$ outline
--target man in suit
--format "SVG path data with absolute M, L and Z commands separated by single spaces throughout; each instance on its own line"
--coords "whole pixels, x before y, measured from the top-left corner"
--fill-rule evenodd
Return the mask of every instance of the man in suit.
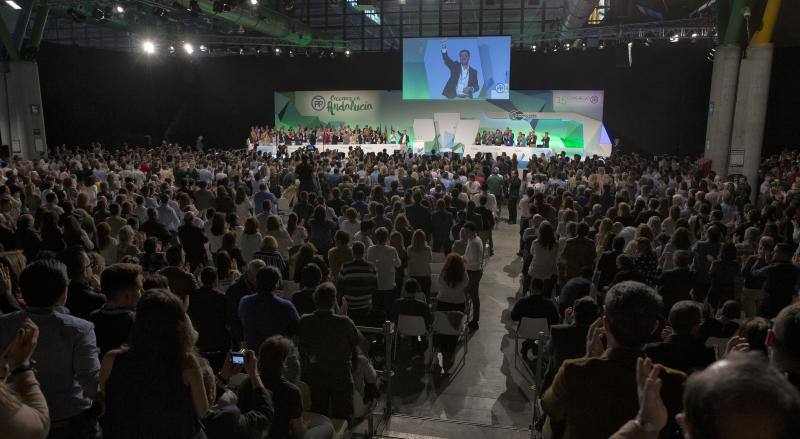
M 423 200 L 423 193 L 418 189 L 413 192 L 412 198 L 414 203 L 410 206 L 406 207 L 406 215 L 413 230 L 420 229 L 426 233 L 426 237 L 430 237 L 432 233 L 430 207 Z
M 547 348 L 551 355 L 552 360 L 549 364 L 544 378 L 543 391 L 548 388 L 564 360 L 579 358 L 586 354 L 586 335 L 591 324 L 599 317 L 599 307 L 593 298 L 587 296 L 580 298 L 574 302 L 574 306 L 568 309 L 567 314 L 573 316 L 573 323 L 553 325 L 550 329 L 550 336 Z
M 543 296 L 543 289 L 544 285 L 542 279 L 532 279 L 530 288 L 531 294 L 521 298 L 516 302 L 510 313 L 510 317 L 514 322 L 519 322 L 524 318 L 547 318 L 548 326 L 552 326 L 559 322 L 559 315 L 555 305 L 552 300 Z M 534 349 L 534 353 L 537 353 L 535 344 L 531 340 L 527 340 L 522 343 L 521 350 L 521 355 L 527 359 L 527 354 L 529 350 Z
M 684 300 L 676 303 L 671 309 L 669 315 L 669 322 L 673 332 L 662 342 L 648 344 L 645 348 L 646 355 L 653 361 L 683 372 L 689 374 L 704 369 L 717 359 L 713 348 L 707 347 L 699 338 L 702 315 L 700 304 L 689 300 Z
M 465 49 L 459 50 L 459 60 L 455 61 L 450 58 L 447 52 L 447 44 L 446 39 L 441 42 L 442 57 L 445 64 L 450 71 L 450 76 L 443 90 L 442 94 L 449 99 L 456 98 L 463 98 L 472 99 L 474 93 L 478 92 L 479 88 L 477 70 L 469 66 L 470 52 Z
M 661 299 L 653 289 L 639 282 L 622 282 L 609 289 L 605 299 L 605 315 L 590 326 L 587 337 L 587 352 L 583 358 L 564 361 L 542 399 L 543 410 L 550 418 L 554 433 L 565 439 L 609 437 L 629 420 L 635 417 L 638 411 L 636 368 L 637 361 L 643 354 L 643 347 L 658 329 L 661 305 Z M 668 433 L 678 429 L 674 421 L 682 406 L 682 389 L 686 376 L 681 372 L 666 368 L 659 374 L 662 381 L 661 395 L 668 414 L 669 423 L 664 431 Z

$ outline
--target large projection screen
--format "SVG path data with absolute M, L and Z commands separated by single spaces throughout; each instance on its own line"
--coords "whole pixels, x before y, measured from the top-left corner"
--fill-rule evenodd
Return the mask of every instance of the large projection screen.
M 510 36 L 483 36 L 481 37 L 435 38 L 407 38 L 403 40 L 403 100 L 437 100 L 457 99 L 462 100 L 509 99 L 510 61 Z

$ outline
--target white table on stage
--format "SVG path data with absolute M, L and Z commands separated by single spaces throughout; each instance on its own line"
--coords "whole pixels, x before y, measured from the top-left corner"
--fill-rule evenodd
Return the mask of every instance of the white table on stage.
M 538 157 L 542 155 L 549 158 L 556 154 L 552 148 L 538 148 L 526 147 L 506 146 L 484 145 L 466 145 L 464 148 L 463 154 L 473 157 L 478 153 L 490 153 L 495 157 L 499 157 L 504 153 L 509 157 L 516 154 L 519 161 L 527 161 L 531 157 Z

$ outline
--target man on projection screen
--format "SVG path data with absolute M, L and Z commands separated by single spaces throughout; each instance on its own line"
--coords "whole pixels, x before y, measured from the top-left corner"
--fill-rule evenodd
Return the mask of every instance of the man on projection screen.
M 465 49 L 459 50 L 459 60 L 455 61 L 450 59 L 447 53 L 447 40 L 442 38 L 441 43 L 442 57 L 445 64 L 450 69 L 450 77 L 441 93 L 449 99 L 456 98 L 461 98 L 472 99 L 474 93 L 478 92 L 479 88 L 477 70 L 469 66 L 470 52 Z

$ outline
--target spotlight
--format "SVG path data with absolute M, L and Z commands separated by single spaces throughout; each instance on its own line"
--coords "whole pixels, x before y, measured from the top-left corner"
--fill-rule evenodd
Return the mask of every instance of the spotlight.
M 281 53 L 282 51 L 280 47 L 276 47 L 274 50 L 274 54 L 277 56 L 281 55 Z
M 246 51 L 247 50 L 243 47 L 242 46 L 239 50 L 239 55 L 244 55 Z
M 290 58 L 294 58 L 295 54 L 295 53 L 293 49 L 290 49 L 288 53 L 288 55 Z
M 347 48 L 344 52 L 345 57 L 349 58 L 351 54 L 351 51 L 348 49 Z
M 105 19 L 105 14 L 103 10 L 99 8 L 94 8 L 93 11 L 93 16 L 97 21 L 101 21 Z
M 332 49 L 330 52 L 330 57 L 331 59 L 335 58 L 336 54 Z
M 124 12 L 124 8 L 122 5 L 118 4 L 114 7 L 114 11 L 119 14 L 125 13 Z
M 648 47 L 651 45 L 652 41 L 652 39 L 648 37 L 649 38 L 645 38 L 644 43 L 645 46 Z
M 250 0 L 250 4 L 253 6 L 257 6 L 259 2 L 257 1 L 259 0 Z
M 261 54 L 261 49 L 259 48 L 256 49 L 256 54 L 259 55 Z
M 697 32 L 693 32 L 691 35 L 691 42 L 694 43 L 696 42 L 699 35 Z
M 170 45 L 168 49 L 170 54 L 174 54 L 175 52 L 175 47 L 176 46 Z
M 199 49 L 200 49 L 201 52 L 207 52 L 208 50 L 208 48 L 204 45 L 200 45 Z
M 680 38 L 680 35 L 676 33 L 669 37 L 669 41 L 672 43 L 676 43 L 679 42 Z
M 605 47 L 605 43 L 604 41 L 600 41 L 598 45 L 598 49 L 601 50 L 603 50 Z
M 150 40 L 144 40 L 142 44 L 142 51 L 146 54 L 151 55 L 155 53 L 156 52 L 156 48 L 154 43 Z
M 183 48 L 186 53 L 190 55 L 193 54 L 194 50 L 194 48 L 192 44 L 187 42 L 188 43 L 184 43 Z
M 532 52 L 536 52 L 537 51 L 537 47 L 536 45 L 532 45 L 531 44 L 530 49 Z
M 567 51 L 569 51 L 571 47 L 570 43 L 565 43 L 564 45 L 564 49 Z
M 12 9 L 17 10 L 21 10 L 22 8 L 20 5 L 13 0 L 6 0 L 7 5 L 11 7 Z

